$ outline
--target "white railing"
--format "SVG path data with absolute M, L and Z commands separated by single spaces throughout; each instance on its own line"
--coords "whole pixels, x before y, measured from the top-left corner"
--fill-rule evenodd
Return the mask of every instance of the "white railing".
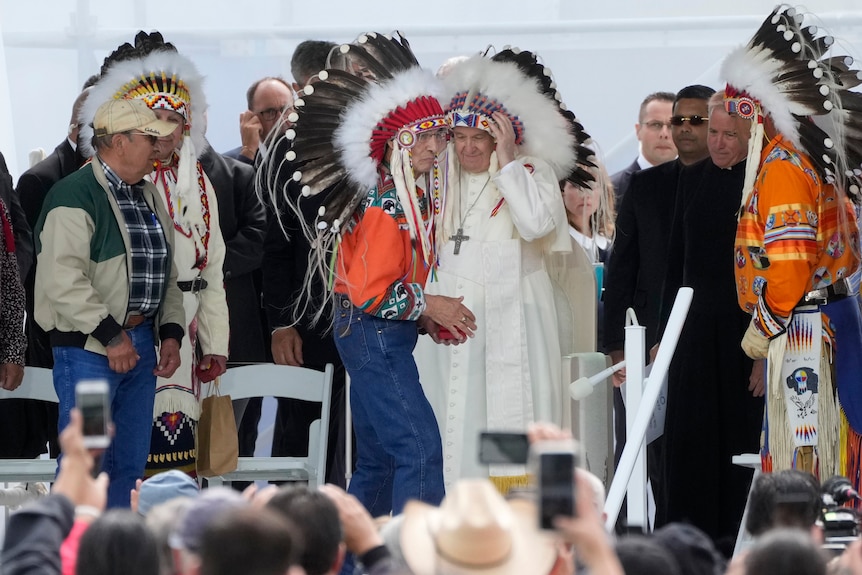
M 605 502 L 606 528 L 612 530 L 617 520 L 624 498 L 628 492 L 628 520 L 630 524 L 647 527 L 647 489 L 645 457 L 645 437 L 661 387 L 677 345 L 693 296 L 693 289 L 683 286 L 678 292 L 649 378 L 644 381 L 645 352 L 645 330 L 642 326 L 632 325 L 626 327 L 626 378 L 627 434 L 626 443 Z

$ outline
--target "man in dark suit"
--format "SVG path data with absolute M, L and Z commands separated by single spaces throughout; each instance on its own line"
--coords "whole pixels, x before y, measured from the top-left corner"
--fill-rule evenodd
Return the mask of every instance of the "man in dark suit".
M 708 157 L 707 141 L 708 125 L 707 103 L 714 90 L 705 86 L 695 85 L 684 88 L 676 95 L 673 105 L 673 116 L 668 120 L 672 125 L 672 137 L 678 151 L 677 159 L 634 173 L 629 191 L 621 203 L 617 217 L 615 242 L 608 265 L 605 293 L 605 346 L 614 364 L 624 359 L 624 328 L 626 308 L 633 307 L 640 325 L 646 326 L 646 346 L 648 350 L 656 342 L 668 251 L 669 231 L 672 223 L 676 189 L 681 168 Z M 617 438 L 615 460 L 619 460 L 625 441 L 625 409 L 618 387 L 625 379 L 625 370 L 614 375 L 615 393 L 615 433 Z M 652 443 L 648 463 L 657 506 L 662 504 L 660 482 L 661 448 L 658 440 Z
M 292 194 L 300 193 L 292 182 L 289 187 L 283 182 L 273 181 L 271 172 L 264 159 L 259 168 L 259 182 L 265 189 L 263 194 L 270 196 L 269 228 L 267 233 L 262 270 L 262 289 L 271 336 L 271 350 L 274 363 L 322 370 L 327 363 L 332 363 L 335 369 L 331 402 L 329 442 L 327 454 L 327 482 L 346 487 L 345 449 L 345 371 L 326 321 L 312 326 L 313 310 L 296 320 L 293 305 L 299 300 L 308 265 L 310 246 L 301 229 L 302 221 L 313 222 L 328 193 L 324 192 L 301 202 L 302 214 L 298 215 L 290 209 L 284 209 L 279 196 L 285 189 Z M 273 456 L 301 456 L 307 454 L 309 423 L 320 416 L 320 408 L 313 404 L 298 400 L 279 399 L 273 443 Z M 299 45 L 290 63 L 296 86 L 303 86 L 315 79 L 314 74 L 323 69 L 328 52 L 334 44 L 307 40 Z M 326 288 L 320 281 L 311 286 L 322 302 Z M 286 150 L 276 149 L 268 158 L 283 158 Z M 290 143 L 283 139 L 272 145 L 286 147 Z M 291 170 L 281 168 L 280 173 L 290 174 Z M 274 210 L 281 208 L 279 220 Z
M 665 427 L 665 454 L 664 481 L 667 505 L 656 509 L 655 527 L 672 522 L 687 521 L 702 530 L 726 550 L 733 548 L 752 478 L 752 471 L 732 464 L 733 455 L 758 451 L 763 419 L 763 361 L 755 367 L 740 346 L 752 316 L 738 307 L 734 251 L 737 228 L 737 213 L 741 204 L 749 137 L 749 121 L 725 111 L 723 90 L 711 98 L 708 144 L 710 158 L 681 170 L 670 234 L 660 330 L 666 321 L 679 285 L 693 287 L 694 295 L 678 345 L 669 369 Z M 700 493 L 710 493 L 711 497 L 701 498 Z M 698 464 L 692 464 L 693 454 Z
M 638 121 L 635 125 L 636 136 L 639 142 L 639 155 L 628 167 L 614 174 L 611 178 L 615 194 L 615 206 L 620 207 L 624 196 L 629 188 L 633 174 L 643 169 L 658 165 L 676 158 L 676 148 L 671 137 L 669 120 L 672 113 L 672 106 L 676 95 L 669 92 L 656 92 L 648 95 L 642 102 L 639 109 Z

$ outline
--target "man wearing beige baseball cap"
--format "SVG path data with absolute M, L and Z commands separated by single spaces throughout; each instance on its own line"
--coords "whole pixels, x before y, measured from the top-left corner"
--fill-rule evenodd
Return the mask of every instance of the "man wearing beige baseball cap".
M 170 377 L 179 365 L 179 346 L 183 335 L 184 313 L 171 255 L 173 226 L 153 184 L 142 179 L 152 170 L 156 138 L 171 134 L 177 125 L 159 120 L 142 100 L 111 100 L 98 107 L 92 123 L 95 154 L 89 163 L 51 187 L 35 230 L 38 259 L 34 317 L 50 338 L 54 359 L 54 385 L 60 401 L 59 430 L 68 424 L 70 410 L 75 404 L 75 386 L 80 380 L 97 379 L 109 382 L 114 436 L 103 457 L 102 467 L 110 476 L 108 507 L 129 507 L 129 494 L 143 473 L 149 448 L 156 376 Z

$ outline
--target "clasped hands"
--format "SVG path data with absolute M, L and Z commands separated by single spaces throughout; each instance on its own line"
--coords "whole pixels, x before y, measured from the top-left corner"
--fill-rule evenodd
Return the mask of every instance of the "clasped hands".
M 463 343 L 470 337 L 474 337 L 474 332 L 477 328 L 475 315 L 463 304 L 463 296 L 456 298 L 445 296 L 430 295 L 426 294 L 426 308 L 418 321 L 419 327 L 427 333 L 435 343 L 442 343 L 446 345 Z M 441 337 L 441 327 L 448 331 L 452 337 Z

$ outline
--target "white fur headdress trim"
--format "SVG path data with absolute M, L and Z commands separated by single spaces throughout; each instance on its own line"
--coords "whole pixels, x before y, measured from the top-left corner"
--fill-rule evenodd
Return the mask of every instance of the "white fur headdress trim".
M 189 110 L 190 133 L 197 159 L 207 148 L 205 139 L 206 123 L 204 114 L 208 107 L 207 101 L 203 91 L 204 78 L 190 60 L 174 51 L 163 50 L 150 53 L 142 59 L 127 60 L 114 63 L 91 89 L 79 114 L 78 121 L 82 125 L 79 138 L 82 154 L 88 158 L 95 153 L 91 142 L 93 134 L 92 124 L 96 112 L 100 105 L 112 99 L 130 99 L 137 96 L 130 90 L 139 85 L 141 76 L 149 77 L 152 72 L 159 77 L 163 71 L 168 78 L 174 76 L 186 84 L 191 101 L 186 103 Z
M 823 112 L 813 110 L 793 100 L 780 90 L 774 79 L 784 66 L 784 62 L 776 58 L 771 50 L 760 47 L 740 46 L 732 51 L 722 63 L 720 74 L 727 84 L 759 101 L 765 112 L 770 115 L 777 129 L 797 148 L 801 147 L 798 131 L 798 121 L 792 114 L 804 116 Z
M 341 123 L 334 133 L 334 142 L 336 150 L 340 153 L 340 160 L 346 169 L 350 180 L 367 189 L 376 186 L 378 164 L 370 155 L 372 134 L 379 122 L 399 107 L 403 106 L 423 96 L 429 96 L 441 101 L 443 90 L 441 83 L 431 72 L 420 68 L 413 68 L 397 74 L 391 79 L 379 84 L 371 84 L 363 95 L 344 110 Z
M 501 104 L 511 116 L 516 117 L 523 126 L 523 142 L 519 145 L 521 155 L 540 158 L 550 165 L 559 179 L 565 178 L 576 163 L 575 138 L 566 119 L 560 112 L 559 106 L 543 94 L 537 81 L 522 74 L 514 63 L 494 61 L 478 54 L 453 66 L 444 79 L 446 90 L 446 111 L 453 114 L 456 110 L 451 105 L 451 100 L 458 92 L 469 91 L 471 100 L 473 94 L 479 93 Z

